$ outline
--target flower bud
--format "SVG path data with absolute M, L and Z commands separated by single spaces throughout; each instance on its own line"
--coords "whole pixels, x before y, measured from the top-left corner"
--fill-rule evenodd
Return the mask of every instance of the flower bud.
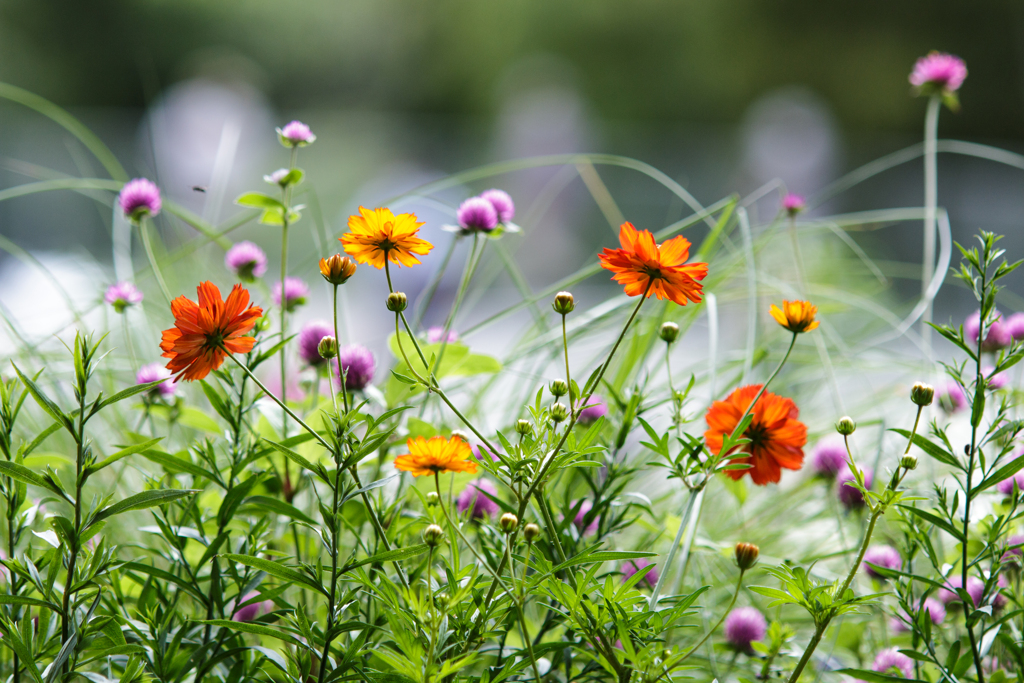
M 524 536 L 527 542 L 531 543 L 540 535 L 541 531 L 538 525 L 534 523 L 528 523 L 524 528 Z
M 451 437 L 457 437 L 463 441 L 469 444 L 470 440 L 469 434 L 461 430 L 451 430 Z
M 434 601 L 437 608 L 443 611 L 447 608 L 450 602 L 450 597 L 448 593 L 443 591 L 434 596 Z
M 667 343 L 670 344 L 676 341 L 680 333 L 679 325 L 671 322 L 666 322 L 662 324 L 659 332 L 660 338 Z
M 387 299 L 387 306 L 388 310 L 398 313 L 404 311 L 407 307 L 408 303 L 407 296 L 402 292 L 392 292 Z
M 552 305 L 555 312 L 561 315 L 565 315 L 573 311 L 575 307 L 574 299 L 572 294 L 565 291 L 563 291 L 556 294 Z
M 504 533 L 509 534 L 513 532 L 518 527 L 518 519 L 516 515 L 511 513 L 504 513 L 499 520 L 499 526 Z
M 736 544 L 735 549 L 735 560 L 740 569 L 745 571 L 751 568 L 756 562 L 759 556 L 759 546 L 749 543 L 741 542 Z
M 444 534 L 443 528 L 436 524 L 430 524 L 423 530 L 423 539 L 426 544 L 431 547 L 436 547 L 440 542 Z
M 317 349 L 320 356 L 325 359 L 331 359 L 338 355 L 338 345 L 335 337 L 329 335 L 322 337 L 318 344 Z
M 523 435 L 528 435 L 533 432 L 533 427 L 532 423 L 525 419 L 521 419 L 517 421 L 515 426 L 515 430 L 518 434 Z
M 563 421 L 569 417 L 569 410 L 565 405 L 559 402 L 557 402 L 552 405 L 550 410 L 551 418 L 554 422 L 558 423 Z
M 549 386 L 550 391 L 556 398 L 568 394 L 569 388 L 566 382 L 562 380 L 553 380 Z
M 326 258 L 320 259 L 319 266 L 322 276 L 327 282 L 336 285 L 344 284 L 356 272 L 356 263 L 346 256 L 336 254 Z
M 911 398 L 914 403 L 919 406 L 927 406 L 932 403 L 934 395 L 934 387 L 928 384 L 919 382 L 914 384 L 911 390 Z
M 856 423 L 848 416 L 844 416 L 838 420 L 835 424 L 836 431 L 840 434 L 845 436 L 852 435 L 856 429 Z
M 912 455 L 903 455 L 900 461 L 900 467 L 901 467 L 907 470 L 912 470 L 916 469 L 918 464 L 918 458 Z
M 425 497 L 427 506 L 432 507 L 436 507 L 439 503 L 439 496 L 436 491 L 432 491 L 427 493 Z

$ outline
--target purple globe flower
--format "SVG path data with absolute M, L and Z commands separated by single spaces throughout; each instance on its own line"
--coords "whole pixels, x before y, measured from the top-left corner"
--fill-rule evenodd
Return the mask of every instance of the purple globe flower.
M 960 596 L 955 591 L 955 589 L 962 587 L 962 577 L 959 573 L 948 578 L 946 582 L 947 588 L 943 588 L 938 591 L 938 598 L 944 605 L 948 605 L 961 602 Z M 985 583 L 975 576 L 969 576 L 967 584 L 967 592 L 975 606 L 980 604 L 983 596 Z
M 950 415 L 959 411 L 966 407 L 967 403 L 966 397 L 962 388 L 955 381 L 949 381 L 945 387 L 938 392 L 938 403 L 941 409 L 946 413 Z
M 461 515 L 471 510 L 470 515 L 472 519 L 480 519 L 484 517 L 492 517 L 500 511 L 500 507 L 490 496 L 497 497 L 498 492 L 494 484 L 486 479 L 478 479 L 470 482 L 457 497 L 456 506 Z
M 927 55 L 918 59 L 909 77 L 909 83 L 918 88 L 932 88 L 946 92 L 954 92 L 958 90 L 968 75 L 966 65 L 962 59 L 954 55 L 932 51 Z
M 587 425 L 591 424 L 607 414 L 608 410 L 606 405 L 602 397 L 595 394 L 590 397 L 587 407 L 580 411 L 579 415 L 577 420 L 578 424 Z
M 1000 313 L 996 312 L 995 319 L 988 328 L 986 336 L 982 344 L 982 351 L 996 351 L 1010 345 L 1013 341 L 1013 337 L 1009 328 L 1003 321 Z M 965 338 L 977 344 L 980 331 L 980 311 L 977 311 L 966 319 L 963 327 Z
M 1015 557 L 1019 558 L 1023 555 L 1021 546 L 1024 546 L 1024 535 L 1012 535 L 1007 540 L 1007 547 L 1009 548 L 1002 558 L 1001 560 L 1005 562 Z M 1017 487 L 1021 487 L 1019 483 Z
M 854 473 L 848 468 L 839 473 L 836 478 L 836 494 L 841 504 L 848 510 L 861 509 L 865 504 L 863 494 L 850 483 L 857 481 Z M 870 490 L 873 478 L 871 471 L 863 471 L 865 487 Z
M 726 641 L 733 647 L 740 651 L 748 653 L 752 652 L 751 643 L 762 640 L 765 636 L 767 627 L 766 619 L 761 612 L 754 607 L 744 606 L 732 610 L 725 619 L 724 626 L 724 633 Z
M 1009 384 L 1009 379 L 1006 372 L 995 373 L 995 366 L 984 366 L 982 369 L 982 375 L 986 378 L 986 382 L 989 389 L 996 390 L 1004 389 Z
M 318 345 L 324 337 L 333 335 L 333 328 L 325 321 L 312 321 L 304 326 L 298 335 L 299 355 L 308 365 L 315 367 L 325 364 L 327 360 L 320 355 Z
M 427 341 L 431 344 L 439 343 L 441 341 L 444 334 L 444 328 L 440 326 L 434 326 L 427 329 Z M 455 330 L 449 330 L 447 337 L 447 343 L 453 343 L 458 342 L 459 336 Z
M 812 457 L 812 467 L 817 475 L 830 479 L 835 478 L 840 471 L 847 467 L 846 460 L 847 453 L 842 439 L 830 438 L 821 440 L 815 447 Z
M 515 209 L 513 201 L 509 194 L 499 189 L 491 189 L 481 193 L 480 197 L 490 203 L 496 211 L 499 222 L 503 224 L 510 222 L 513 218 L 515 214 Z
M 264 251 L 257 245 L 249 241 L 242 241 L 232 246 L 225 255 L 225 266 L 234 273 L 240 279 L 246 282 L 251 282 L 264 275 L 267 270 L 267 257 Z
M 638 570 L 653 565 L 648 558 L 640 558 L 639 559 L 626 561 L 621 568 L 623 582 L 628 581 Z M 659 576 L 657 569 L 652 569 L 639 581 L 640 585 L 645 583 L 648 587 L 653 588 L 656 586 Z
M 1024 339 L 1024 313 L 1014 313 L 1006 319 L 1005 326 L 1014 340 L 1020 341 L 1020 340 Z
M 104 297 L 105 303 L 112 306 L 117 313 L 123 313 L 128 307 L 136 305 L 142 302 L 144 297 L 142 293 L 131 282 L 121 281 L 110 286 L 106 291 Z
M 939 600 L 930 597 L 925 599 L 921 609 L 927 612 L 933 624 L 938 625 L 942 624 L 946 616 L 946 610 L 944 605 Z M 909 630 L 906 622 L 911 620 L 905 612 L 900 611 L 900 615 L 904 618 L 894 617 L 890 620 L 890 625 L 893 631 L 897 633 L 907 632 Z
M 307 284 L 299 278 L 291 277 L 287 277 L 284 282 L 285 309 L 290 312 L 306 303 L 310 290 Z M 277 282 L 272 289 L 272 300 L 276 306 L 280 306 L 281 302 L 281 283 Z
M 897 570 L 902 569 L 902 558 L 897 549 L 887 545 L 878 545 L 869 547 L 865 553 L 864 560 L 862 566 L 865 572 L 873 578 L 880 579 L 885 579 L 872 565 Z
M 271 612 L 274 608 L 274 604 L 272 600 L 267 600 L 244 604 L 259 595 L 255 590 L 246 594 L 237 604 L 243 605 L 233 613 L 232 620 L 238 622 L 247 622 L 252 621 L 264 614 Z
M 895 674 L 904 678 L 912 678 L 914 673 L 913 668 L 913 661 L 905 655 L 899 652 L 897 648 L 893 647 L 882 650 L 878 653 L 874 661 L 872 668 L 875 672 L 886 674 Z
M 1012 494 L 1014 482 L 1016 482 L 1018 490 L 1024 491 L 1024 471 L 1019 471 L 1012 476 L 996 484 L 997 491 L 1003 495 L 1008 496 Z
M 279 139 L 285 147 L 299 147 L 308 145 L 315 141 L 316 137 L 311 131 L 309 126 L 297 120 L 293 120 L 282 128 L 277 129 Z
M 580 505 L 579 509 L 573 521 L 574 524 L 581 534 L 588 535 L 596 533 L 599 527 L 599 521 L 596 517 L 587 524 L 585 519 L 593 508 L 593 504 L 589 499 L 584 499 Z M 575 508 L 575 501 L 573 505 Z
M 166 380 L 149 391 L 150 393 L 167 398 L 174 396 L 176 392 L 176 383 L 171 379 L 172 373 L 160 363 L 153 363 L 142 366 L 138 371 L 136 377 L 137 384 L 145 384 L 164 379 Z
M 783 198 L 782 203 L 783 208 L 790 217 L 794 216 L 806 209 L 806 201 L 801 195 L 790 193 Z
M 487 200 L 480 197 L 473 197 L 464 201 L 460 206 L 457 213 L 457 219 L 460 227 L 467 231 L 483 231 L 488 232 L 494 229 L 498 223 L 498 214 L 493 205 Z
M 345 374 L 345 388 L 354 391 L 363 389 L 372 381 L 375 370 L 375 360 L 373 355 L 366 347 L 356 344 L 351 344 L 339 348 L 338 357 L 335 363 L 335 382 L 341 387 L 341 374 Z
M 155 184 L 144 178 L 138 178 L 129 181 L 124 185 L 119 195 L 119 204 L 125 216 L 134 222 L 139 222 L 144 216 L 155 216 L 159 214 L 162 204 L 160 190 Z

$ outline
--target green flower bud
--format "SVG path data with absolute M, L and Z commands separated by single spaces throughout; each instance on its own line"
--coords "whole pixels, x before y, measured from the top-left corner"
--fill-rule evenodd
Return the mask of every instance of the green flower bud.
M 550 412 L 551 418 L 554 422 L 558 423 L 563 421 L 569 417 L 569 410 L 565 405 L 559 402 L 555 402 L 551 407 Z
M 844 416 L 838 420 L 835 424 L 836 431 L 840 434 L 846 436 L 852 435 L 856 429 L 856 423 L 848 416 Z
M 572 294 L 568 292 L 563 291 L 556 294 L 552 305 L 555 312 L 561 315 L 565 315 L 573 311 L 575 307 L 574 299 Z
M 550 383 L 549 388 L 550 391 L 556 398 L 568 394 L 569 388 L 566 382 L 562 380 L 555 380 Z
M 540 535 L 541 531 L 538 525 L 533 523 L 528 523 L 524 528 L 524 536 L 527 542 L 531 543 Z
M 336 338 L 328 335 L 321 339 L 318 345 L 318 352 L 321 357 L 327 359 L 331 359 L 338 355 L 338 344 Z
M 431 491 L 426 494 L 426 504 L 430 507 L 436 507 L 439 503 L 439 497 L 437 491 Z
M 670 344 L 676 341 L 680 333 L 680 330 L 677 324 L 670 322 L 666 322 L 662 324 L 659 332 L 660 338 L 667 343 Z
M 900 467 L 901 467 L 907 470 L 912 470 L 916 469 L 918 465 L 918 460 L 916 456 L 910 455 L 903 455 L 900 461 Z
M 470 443 L 470 438 L 469 434 L 464 431 L 460 430 L 451 430 L 451 436 L 460 438 L 463 442 Z
M 447 608 L 450 602 L 450 597 L 448 593 L 444 592 L 441 592 L 434 596 L 434 601 L 437 608 L 443 611 Z
M 516 515 L 511 513 L 504 513 L 499 520 L 499 526 L 504 533 L 509 534 L 513 532 L 518 527 L 518 519 Z
M 911 390 L 911 398 L 914 403 L 919 406 L 927 406 L 932 403 L 934 396 L 934 387 L 928 384 L 919 382 L 914 384 Z
M 387 309 L 394 312 L 403 312 L 407 307 L 408 303 L 407 296 L 402 292 L 392 292 L 387 299 Z
M 519 419 L 515 425 L 515 430 L 518 434 L 523 435 L 528 435 L 532 433 L 533 429 L 532 423 L 524 419 Z
M 440 542 L 444 534 L 443 528 L 436 524 L 429 524 L 423 532 L 423 539 L 426 544 L 431 547 L 436 547 Z

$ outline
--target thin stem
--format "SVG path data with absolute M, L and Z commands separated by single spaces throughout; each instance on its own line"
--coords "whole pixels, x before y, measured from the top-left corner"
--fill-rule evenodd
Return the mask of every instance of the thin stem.
M 421 326 L 424 316 L 429 308 L 438 287 L 443 279 L 452 256 L 458 243 L 460 235 L 455 235 L 450 242 L 439 268 L 428 284 L 422 295 L 421 299 L 416 303 L 416 315 L 414 319 L 414 325 L 417 329 Z
M 514 597 L 513 593 L 503 582 L 498 572 L 492 569 L 487 562 L 477 551 L 464 535 L 458 525 L 455 524 L 450 517 L 442 498 L 439 481 L 439 473 L 435 471 L 434 475 L 435 485 L 435 489 L 438 495 L 438 505 L 448 525 L 452 528 L 478 561 L 495 579 L 509 595 Z M 502 563 L 502 567 L 506 564 L 503 556 Z
M 280 295 L 280 325 L 281 340 L 284 341 L 287 337 L 287 322 L 286 318 L 287 308 L 287 303 L 285 282 L 287 274 L 288 224 L 286 215 L 282 229 L 281 264 Z M 279 352 L 279 363 L 281 382 L 281 393 L 283 401 L 287 402 L 286 350 L 283 344 Z M 286 411 L 282 415 L 282 438 L 287 438 L 287 428 Z M 288 464 L 286 461 L 285 468 L 287 473 Z
M 926 294 L 934 273 L 936 230 L 937 196 L 937 132 L 939 115 L 941 108 L 941 97 L 934 94 L 929 100 L 925 120 L 924 143 L 924 201 L 925 207 L 922 283 L 922 295 Z M 921 333 L 926 350 L 925 357 L 930 357 L 930 335 L 933 306 L 930 302 L 921 318 Z
M 746 571 L 741 569 L 732 597 L 728 605 L 723 612 L 721 617 L 715 625 L 706 633 L 704 637 L 685 654 L 679 662 L 684 661 L 701 647 L 722 624 L 735 604 L 742 585 L 742 582 Z
M 433 375 L 440 367 L 448 342 L 448 336 L 456 316 L 460 308 L 469 285 L 483 252 L 483 247 L 478 249 L 480 234 L 475 232 L 472 250 L 468 258 L 452 307 L 449 312 L 444 326 L 439 349 L 436 359 L 428 371 L 428 375 Z
M 574 414 L 574 407 L 572 387 L 570 371 L 569 356 L 567 337 L 566 314 L 561 314 L 563 345 L 566 375 L 566 384 L 569 390 L 569 403 L 570 415 Z M 579 406 L 582 408 L 582 404 Z
M 122 314 L 122 321 L 123 331 L 129 356 L 133 369 L 138 369 L 138 362 L 127 319 L 127 312 Z
M 424 672 L 424 681 L 430 682 L 430 671 L 433 666 L 435 644 L 437 633 L 437 616 L 435 612 L 435 606 L 433 592 L 432 577 L 433 557 L 435 548 L 432 544 L 428 548 L 427 579 L 427 591 L 429 610 L 430 627 L 428 655 L 427 659 L 426 668 Z
M 519 601 L 513 598 L 519 619 L 520 627 L 522 638 L 525 643 L 535 677 L 535 679 L 538 683 L 541 681 L 541 677 L 531 638 L 530 638 L 526 629 L 526 621 L 522 606 Z
M 140 234 L 144 249 L 159 286 L 168 304 L 172 301 L 172 297 L 164 279 L 160 267 L 153 251 L 149 234 L 149 221 L 143 218 L 138 224 Z
M 332 568 L 327 627 L 325 631 L 325 641 L 321 659 L 318 679 L 319 683 L 323 683 L 326 671 L 330 645 L 333 639 L 333 632 L 337 584 L 338 578 L 338 531 L 339 523 L 337 517 L 339 513 L 339 500 L 341 481 L 341 473 L 342 469 L 338 457 L 335 461 L 335 478 L 333 490 L 331 536 L 331 554 Z
M 649 603 L 651 611 L 655 612 L 663 586 L 667 580 L 667 576 L 675 565 L 675 557 L 679 549 L 685 529 L 688 525 L 699 490 L 695 488 L 690 490 L 677 533 L 656 584 L 653 590 Z
M 909 437 L 908 438 L 908 443 L 904 455 L 909 454 L 910 451 L 913 444 L 913 439 L 916 434 L 919 423 L 920 418 L 924 407 L 919 405 L 917 411 L 913 428 Z
M 349 406 L 347 392 L 347 373 L 341 368 L 340 361 L 340 355 L 337 355 L 339 378 L 343 399 L 343 403 L 346 413 L 349 411 Z M 338 333 L 338 285 L 334 285 L 333 294 L 333 326 L 336 343 L 340 345 Z M 330 388 L 334 399 L 335 412 L 337 412 L 336 392 L 331 384 Z

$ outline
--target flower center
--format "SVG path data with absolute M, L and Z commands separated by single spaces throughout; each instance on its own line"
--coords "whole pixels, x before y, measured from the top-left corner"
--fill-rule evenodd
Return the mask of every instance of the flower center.
M 761 448 L 768 439 L 768 432 L 765 426 L 759 423 L 751 423 L 743 436 L 751 440 L 747 447 L 749 451 Z

